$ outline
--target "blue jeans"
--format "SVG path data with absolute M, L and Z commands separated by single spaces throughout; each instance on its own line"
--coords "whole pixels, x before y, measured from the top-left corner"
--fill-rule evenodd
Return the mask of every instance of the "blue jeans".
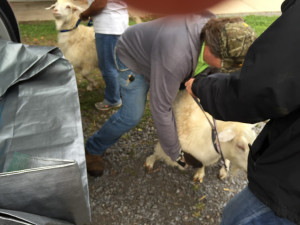
M 96 155 L 101 155 L 112 145 L 117 142 L 120 137 L 126 132 L 137 125 L 141 119 L 143 115 L 146 103 L 148 90 L 149 90 L 149 85 L 144 78 L 144 76 L 135 73 L 130 70 L 115 56 L 116 67 L 118 68 L 119 76 L 119 83 L 121 88 L 122 100 L 122 105 L 119 110 L 108 119 L 100 129 L 92 136 L 88 140 L 86 144 L 86 149 L 89 154 Z M 136 78 L 132 81 L 128 83 L 128 76 L 132 75 Z
M 98 65 L 102 74 L 104 80 L 106 85 L 104 96 L 105 101 L 112 105 L 116 104 L 121 103 L 120 92 L 120 87 L 118 81 L 118 72 L 115 65 L 114 60 L 114 49 L 118 40 L 119 35 L 111 35 L 105 34 L 95 33 L 96 47 L 98 58 Z
M 228 203 L 225 208 L 223 212 L 222 220 L 221 225 L 295 225 L 294 223 L 284 218 L 281 218 L 275 215 L 271 209 L 265 205 L 258 199 L 257 199 L 247 186 L 246 188 L 239 193 L 232 199 Z

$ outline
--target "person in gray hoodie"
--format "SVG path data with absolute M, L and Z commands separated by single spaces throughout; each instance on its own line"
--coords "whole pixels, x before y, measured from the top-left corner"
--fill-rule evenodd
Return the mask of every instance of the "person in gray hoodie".
M 231 54 L 221 54 L 229 52 L 231 47 L 237 47 L 233 45 L 219 45 L 220 33 L 225 31 L 225 24 L 231 23 L 242 24 L 240 31 L 242 39 L 250 40 L 250 43 L 233 38 L 233 43 L 249 43 L 238 52 L 240 57 L 246 55 L 243 49 L 247 49 L 255 38 L 255 32 L 240 18 L 216 18 L 210 11 L 199 14 L 166 17 L 132 26 L 122 34 L 116 46 L 115 53 L 115 61 L 119 74 L 119 80 L 123 104 L 119 111 L 110 117 L 105 123 L 86 143 L 86 153 L 87 169 L 90 175 L 97 176 L 102 175 L 103 169 L 102 154 L 126 132 L 137 125 L 142 117 L 146 103 L 148 91 L 150 87 L 150 104 L 152 115 L 157 131 L 159 140 L 163 149 L 170 158 L 183 166 L 185 163 L 178 137 L 175 120 L 172 109 L 172 105 L 181 84 L 196 73 L 204 73 L 211 68 L 221 68 L 224 58 L 232 58 Z M 240 63 L 226 63 L 226 67 L 240 66 Z M 206 25 L 206 29 L 202 28 Z M 207 44 L 203 43 L 207 40 Z

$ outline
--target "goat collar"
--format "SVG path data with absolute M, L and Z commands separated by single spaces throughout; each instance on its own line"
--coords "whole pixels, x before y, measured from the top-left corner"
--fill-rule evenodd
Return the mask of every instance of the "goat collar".
M 77 19 L 79 20 L 77 21 L 75 26 L 74 27 L 70 29 L 60 30 L 60 32 L 68 32 L 73 30 L 77 28 L 79 25 L 81 21 L 81 19 Z

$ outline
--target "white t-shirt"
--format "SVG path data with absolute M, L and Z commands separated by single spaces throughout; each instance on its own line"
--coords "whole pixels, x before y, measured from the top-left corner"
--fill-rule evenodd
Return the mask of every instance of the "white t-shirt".
M 119 35 L 123 33 L 128 26 L 129 20 L 129 18 L 127 8 L 127 4 L 122 0 L 107 0 L 107 4 L 105 8 L 97 15 L 93 17 L 93 24 L 95 32 L 96 33 L 108 34 Z M 95 0 L 88 0 L 89 4 L 90 4 Z

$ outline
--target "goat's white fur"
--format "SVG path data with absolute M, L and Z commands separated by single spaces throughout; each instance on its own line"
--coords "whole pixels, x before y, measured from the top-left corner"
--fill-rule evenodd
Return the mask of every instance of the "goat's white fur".
M 70 61 L 74 68 L 78 69 L 78 72 L 88 81 L 88 85 L 87 89 L 91 90 L 98 87 L 97 82 L 91 77 L 91 73 L 96 67 L 98 70 L 98 61 L 95 43 L 95 35 L 93 27 L 88 27 L 83 25 L 79 25 L 76 29 L 68 32 L 58 32 L 58 46 L 63 53 L 66 59 Z M 69 0 L 58 0 L 57 2 L 46 9 L 52 9 L 55 20 L 56 28 L 58 31 L 65 30 L 69 30 L 75 27 L 76 23 L 79 19 L 79 15 L 83 10 L 82 8 L 76 5 Z
M 202 182 L 205 175 L 205 167 L 214 164 L 220 159 L 220 155 L 215 150 L 213 146 L 211 134 L 211 128 L 203 112 L 190 95 L 185 91 L 181 91 L 177 96 L 173 105 L 174 114 L 175 116 L 179 139 L 182 149 L 196 158 L 203 164 L 203 168 L 199 168 L 194 176 L 194 180 Z M 247 159 L 249 152 L 249 148 L 248 144 L 252 144 L 257 135 L 253 129 L 254 125 L 250 124 L 235 122 L 226 122 L 217 120 L 217 127 L 221 148 L 228 168 L 230 163 L 231 163 L 232 170 L 241 169 L 245 171 L 247 170 Z M 155 161 L 158 159 L 164 160 L 168 164 L 179 168 L 184 169 L 166 155 L 161 146 L 160 143 L 157 143 L 154 154 L 148 157 L 144 165 L 148 170 L 152 169 Z M 224 167 L 220 171 L 219 176 L 222 180 L 227 176 L 227 172 Z M 211 121 L 211 117 L 207 112 L 206 114 Z

